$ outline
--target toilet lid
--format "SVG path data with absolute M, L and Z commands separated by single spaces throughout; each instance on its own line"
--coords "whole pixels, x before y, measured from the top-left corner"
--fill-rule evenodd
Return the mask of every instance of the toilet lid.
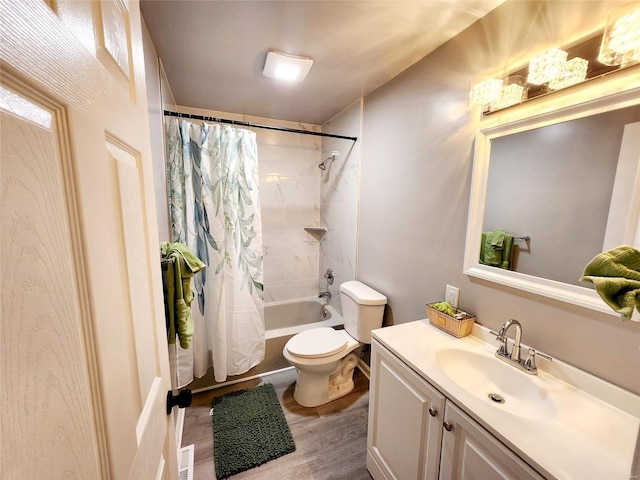
M 304 331 L 296 335 L 288 341 L 286 348 L 292 354 L 300 357 L 309 358 L 317 358 L 326 357 L 338 353 L 345 348 L 347 341 L 344 336 L 332 328 L 328 327 L 322 327 Z

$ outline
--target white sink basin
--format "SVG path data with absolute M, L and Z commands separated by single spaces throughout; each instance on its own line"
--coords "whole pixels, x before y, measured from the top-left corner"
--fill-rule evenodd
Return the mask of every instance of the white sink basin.
M 455 348 L 450 348 L 437 351 L 436 362 L 439 367 L 448 377 L 462 388 L 485 402 L 511 414 L 534 419 L 539 418 L 551 419 L 557 414 L 557 406 L 544 387 L 544 382 L 539 381 L 536 376 L 525 373 L 495 357 Z

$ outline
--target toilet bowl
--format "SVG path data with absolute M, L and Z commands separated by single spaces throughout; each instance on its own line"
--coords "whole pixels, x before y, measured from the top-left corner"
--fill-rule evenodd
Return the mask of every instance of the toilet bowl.
M 348 394 L 354 389 L 353 372 L 358 362 L 359 355 L 365 343 L 371 343 L 371 330 L 381 327 L 386 297 L 360 282 L 352 281 L 341 284 L 340 291 L 343 309 L 344 330 L 336 330 L 326 327 L 307 330 L 296 335 L 289 340 L 282 351 L 285 359 L 299 371 L 293 398 L 301 405 L 311 407 L 324 404 Z

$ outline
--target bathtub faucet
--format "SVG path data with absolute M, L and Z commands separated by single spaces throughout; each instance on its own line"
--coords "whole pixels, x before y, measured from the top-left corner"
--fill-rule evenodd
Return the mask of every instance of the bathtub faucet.
M 319 296 L 317 297 L 327 299 L 328 302 L 330 300 L 332 295 L 330 291 L 326 291 L 324 292 L 320 292 Z

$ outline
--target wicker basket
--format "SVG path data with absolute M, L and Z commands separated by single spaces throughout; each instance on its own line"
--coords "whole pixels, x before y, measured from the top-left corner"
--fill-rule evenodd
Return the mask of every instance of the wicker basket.
M 429 322 L 436 327 L 458 338 L 466 336 L 470 334 L 476 317 L 466 312 L 456 309 L 454 311 L 456 316 L 451 316 L 437 310 L 431 306 L 438 302 L 427 304 L 427 310 Z

